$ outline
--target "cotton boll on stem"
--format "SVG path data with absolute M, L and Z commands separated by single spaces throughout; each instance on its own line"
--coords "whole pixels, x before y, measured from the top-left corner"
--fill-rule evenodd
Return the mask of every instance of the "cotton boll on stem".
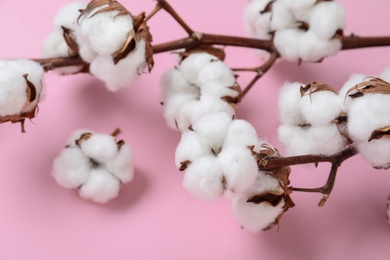
M 389 66 L 384 69 L 379 77 L 384 80 L 388 82 L 390 82 L 390 66 Z
M 120 148 L 117 157 L 107 163 L 106 166 L 107 170 L 111 172 L 117 178 L 122 182 L 120 183 L 127 183 L 131 181 L 133 179 L 134 175 L 134 171 L 133 164 L 134 156 L 133 152 L 131 148 L 128 144 L 123 144 Z
M 300 39 L 299 46 L 299 54 L 300 58 L 304 61 L 315 62 L 319 62 L 324 58 L 335 54 L 341 50 L 342 44 L 339 39 L 323 40 L 319 39 L 315 34 L 310 31 L 306 32 Z
M 117 156 L 118 152 L 118 147 L 114 137 L 109 135 L 95 133 L 85 140 L 81 140 L 79 143 L 80 147 L 85 155 L 91 158 L 99 163 L 106 163 L 112 160 Z
M 80 10 L 84 9 L 86 6 L 86 4 L 81 2 L 75 2 L 64 5 L 59 11 L 58 11 L 54 20 L 54 24 L 57 30 L 62 30 L 62 27 L 73 30 L 76 26 L 76 21 L 80 14 Z
M 233 146 L 251 147 L 254 146 L 254 151 L 259 152 L 261 143 L 258 137 L 255 128 L 251 124 L 244 120 L 233 120 L 230 126 L 226 135 L 224 143 L 224 147 Z
M 383 137 L 380 139 L 376 139 L 369 141 L 371 142 L 365 141 L 360 141 L 356 142 L 356 146 L 359 152 L 362 156 L 364 158 L 376 168 L 383 169 L 388 169 L 390 166 L 390 141 L 389 137 Z
M 273 31 L 289 28 L 295 27 L 296 21 L 296 20 L 292 12 L 282 3 L 278 1 L 275 1 L 272 6 L 272 12 L 271 27 Z
M 301 92 L 300 91 L 301 86 L 304 86 L 304 84 L 298 82 L 292 83 L 286 82 L 281 89 L 279 93 L 279 103 L 278 103 L 280 119 L 283 124 L 293 125 L 297 125 L 304 124 L 305 122 L 300 109 Z
M 340 97 L 343 104 L 343 110 L 344 112 L 348 112 L 350 103 L 353 102 L 353 99 L 352 99 L 347 96 L 349 94 L 347 94 L 350 89 L 360 83 L 365 81 L 367 79 L 367 75 L 363 74 L 352 74 L 349 79 L 345 82 L 342 88 L 340 89 L 339 94 Z
M 274 42 L 275 46 L 282 57 L 287 60 L 292 62 L 296 62 L 299 61 L 300 55 L 300 45 L 301 39 L 305 33 L 302 30 L 293 28 L 295 29 L 285 29 L 276 31 L 274 37 Z
M 189 56 L 182 61 L 179 67 L 179 69 L 184 76 L 190 84 L 196 84 L 199 72 L 203 69 L 204 66 L 208 64 L 214 60 L 219 60 L 216 57 L 207 53 L 194 53 Z
M 259 14 L 263 12 L 266 7 L 271 1 L 272 0 L 252 0 L 247 6 L 245 10 L 244 16 L 245 22 L 245 27 L 248 33 L 253 37 L 258 37 L 261 39 L 269 39 L 271 35 L 268 35 L 269 30 L 269 26 L 271 13 Z M 267 36 L 269 37 L 265 38 L 260 37 L 259 32 L 263 32 L 267 33 L 263 36 Z M 259 20 L 265 21 L 260 23 L 259 23 Z
M 182 133 L 181 139 L 176 149 L 175 156 L 175 160 L 176 166 L 179 170 L 182 166 L 182 163 L 187 161 L 191 162 L 195 161 L 204 156 L 211 155 L 211 151 L 210 147 L 201 136 L 197 133 L 189 130 Z
M 215 61 L 209 63 L 204 66 L 199 72 L 196 83 L 199 85 L 203 85 L 209 82 L 216 81 L 224 85 L 228 86 L 232 86 L 235 82 L 235 78 L 233 73 L 231 69 L 224 63 L 219 60 L 215 60 Z
M 118 196 L 120 188 L 120 183 L 118 179 L 108 172 L 102 169 L 96 169 L 91 171 L 88 180 L 80 187 L 79 192 L 80 196 L 85 199 L 89 199 L 95 202 L 100 203 L 105 203 L 114 198 Z

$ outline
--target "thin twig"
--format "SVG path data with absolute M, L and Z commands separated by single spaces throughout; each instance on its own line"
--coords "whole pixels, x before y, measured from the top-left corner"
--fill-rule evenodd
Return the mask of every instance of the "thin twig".
M 379 47 L 390 46 L 390 37 L 387 36 L 383 37 L 360 37 L 352 34 L 351 36 L 341 38 L 342 44 L 342 50 L 354 49 L 358 48 L 377 47 Z
M 160 3 L 157 3 L 154 9 L 145 17 L 144 21 L 148 21 L 150 19 L 161 10 L 162 10 L 162 5 L 161 7 Z

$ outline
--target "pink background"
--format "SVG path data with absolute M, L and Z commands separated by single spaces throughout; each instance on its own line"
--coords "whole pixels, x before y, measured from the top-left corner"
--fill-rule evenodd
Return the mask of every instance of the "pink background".
M 152 74 L 143 76 L 132 86 L 110 94 L 99 81 L 88 75 L 61 77 L 51 72 L 46 75 L 46 99 L 41 103 L 38 118 L 26 123 L 27 134 L 20 134 L 20 125 L 7 123 L 0 126 L 0 260 L 27 259 L 281 259 L 390 259 L 390 229 L 385 216 L 387 197 L 390 193 L 390 176 L 388 172 L 375 170 L 358 155 L 347 162 L 341 167 L 334 191 L 325 207 L 318 208 L 319 194 L 294 193 L 292 197 L 297 206 L 284 215 L 278 228 L 257 234 L 242 230 L 232 217 L 229 200 L 224 199 L 214 202 L 206 202 L 195 199 L 182 187 L 182 174 L 174 167 L 174 152 L 181 135 L 166 126 L 162 114 L 159 79 L 164 72 L 174 66 L 175 58 L 170 54 L 155 55 L 156 64 Z M 56 157 L 70 133 L 77 128 L 88 128 L 100 132 L 111 133 L 118 126 L 124 132 L 119 136 L 134 147 L 136 175 L 133 182 L 124 186 L 119 197 L 104 206 L 80 199 L 77 192 L 60 187 L 50 175 L 52 160 Z M 248 120 L 256 127 L 259 135 L 283 151 L 275 135 L 278 124 L 276 99 L 278 90 L 285 80 L 306 82 L 315 80 L 322 81 L 339 88 L 351 73 L 379 74 L 385 66 L 390 64 L 390 48 L 346 51 L 319 64 L 304 64 L 300 66 L 279 61 L 242 102 L 238 109 L 238 117 Z M 53 28 L 52 21 L 55 13 L 67 0 L 38 0 L 34 1 L 0 0 L 0 58 L 38 57 L 45 37 Z M 170 2 L 193 28 L 202 32 L 245 36 L 242 15 L 246 1 L 207 0 L 189 1 L 171 0 Z M 353 32 L 358 35 L 389 35 L 389 1 L 344 0 L 340 1 L 347 9 L 347 34 Z M 155 44 L 185 36 L 182 30 L 165 13 L 160 13 L 149 23 Z M 299 187 L 317 187 L 325 181 L 329 166 L 325 164 L 316 169 L 311 166 L 293 167 L 292 184 Z M 228 48 L 227 64 L 238 67 L 259 65 L 259 59 L 252 50 Z M 152 10 L 155 1 L 138 0 L 123 4 L 134 13 Z M 244 86 L 253 76 L 245 73 L 238 81 Z

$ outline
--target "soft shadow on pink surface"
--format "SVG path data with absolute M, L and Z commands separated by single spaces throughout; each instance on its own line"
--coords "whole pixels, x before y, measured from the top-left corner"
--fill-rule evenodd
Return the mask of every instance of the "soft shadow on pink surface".
M 183 173 L 177 170 L 174 162 L 175 152 L 181 134 L 166 127 L 160 102 L 160 78 L 163 73 L 174 66 L 175 59 L 173 54 L 160 54 L 155 56 L 156 64 L 151 74 L 146 74 L 130 86 L 113 93 L 105 89 L 103 83 L 86 74 L 61 77 L 52 72 L 46 75 L 46 99 L 42 102 L 38 116 L 32 122 L 26 121 L 26 133 L 21 135 L 19 124 L 0 124 L 0 260 L 38 260 L 174 259 L 261 259 L 284 260 L 373 259 L 388 260 L 390 256 L 390 229 L 385 214 L 387 198 L 390 193 L 390 172 L 375 170 L 359 156 L 347 161 L 340 169 L 334 190 L 325 206 L 318 209 L 319 194 L 292 193 L 292 197 L 296 205 L 283 216 L 279 226 L 270 231 L 254 234 L 240 228 L 231 213 L 231 202 L 225 198 L 211 202 L 201 201 L 190 195 L 182 186 Z M 82 128 L 109 134 L 118 127 L 123 131 L 118 137 L 132 146 L 135 154 L 135 176 L 132 182 L 123 186 L 118 198 L 104 205 L 81 199 L 76 191 L 61 188 L 51 176 L 52 161 L 58 154 L 72 131 Z M 279 124 L 277 103 L 279 90 L 285 81 L 323 81 L 339 89 L 352 73 L 379 74 L 386 65 L 390 65 L 390 48 L 369 48 L 343 52 L 318 64 L 295 64 L 279 61 L 254 87 L 237 108 L 237 118 L 248 120 L 256 129 L 260 137 L 285 153 L 276 135 Z M 62 0 L 55 1 L 39 0 L 33 2 L 4 0 L 0 4 L 1 58 L 39 57 L 42 43 L 47 34 L 53 29 L 52 20 L 57 9 L 68 1 Z M 169 1 L 196 30 L 220 34 L 245 36 L 242 15 L 246 1 L 186 1 Z M 379 0 L 374 2 L 341 0 L 347 11 L 347 23 L 346 34 L 353 32 L 359 35 L 389 35 L 388 0 Z M 329 164 L 323 164 L 316 168 L 312 166 L 294 167 L 290 178 L 294 186 L 313 188 L 322 185 L 328 176 Z M 168 15 L 158 14 L 149 23 L 156 44 L 186 36 L 184 32 Z M 254 51 L 227 47 L 227 64 L 236 67 L 254 67 L 262 63 Z M 124 3 L 135 14 L 153 9 L 155 1 L 138 0 Z M 244 86 L 255 75 L 248 73 L 237 79 Z

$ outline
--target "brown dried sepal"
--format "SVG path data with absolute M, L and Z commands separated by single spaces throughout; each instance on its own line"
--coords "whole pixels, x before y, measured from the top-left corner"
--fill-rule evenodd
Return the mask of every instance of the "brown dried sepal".
M 374 131 L 372 133 L 368 140 L 368 142 L 369 142 L 375 139 L 380 139 L 384 137 L 390 137 L 390 126 L 386 126 L 386 127 L 381 128 Z
M 22 110 L 26 108 L 33 102 L 38 98 L 38 94 L 36 88 L 34 84 L 28 80 L 28 74 L 24 74 L 23 76 L 25 79 L 27 87 L 26 90 L 26 94 L 27 100 L 25 104 L 22 109 Z
M 82 142 L 88 140 L 92 135 L 92 133 L 88 132 L 84 133 L 75 141 L 75 143 L 76 145 L 80 147 Z
M 238 103 L 240 103 L 242 99 L 243 95 L 243 93 L 238 83 L 235 83 L 235 85 L 228 87 L 230 89 L 237 92 L 238 93 L 237 96 L 225 96 L 221 97 L 222 100 L 230 104 L 231 106 L 236 107 Z
M 190 160 L 186 160 L 180 163 L 181 165 L 179 169 L 179 171 L 185 171 L 187 168 L 192 162 Z
M 24 125 L 25 119 L 32 119 L 36 116 L 38 109 L 37 105 L 35 108 L 28 112 L 24 112 L 20 114 L 16 115 L 9 115 L 0 117 L 0 124 L 3 123 L 7 122 L 16 123 L 21 123 L 21 132 L 24 133 L 25 131 Z
M 92 17 L 97 14 L 107 12 L 117 11 L 119 13 L 115 16 L 125 15 L 129 15 L 131 13 L 123 6 L 122 6 L 119 2 L 111 0 L 92 0 L 86 7 L 85 9 L 81 10 L 80 9 L 80 14 L 77 20 L 77 22 L 80 18 L 80 17 L 92 11 L 93 9 L 107 5 L 107 6 L 94 13 L 91 17 Z
M 272 12 L 273 2 L 274 4 L 275 0 L 270 1 L 267 5 L 266 5 L 262 11 L 260 11 L 260 14 L 264 14 L 270 12 Z
M 354 142 L 348 134 L 347 129 L 348 115 L 344 112 L 342 112 L 336 119 L 331 122 L 335 124 L 336 124 L 337 127 L 339 132 L 342 137 L 345 144 L 351 144 Z
M 390 83 L 381 79 L 376 77 L 371 77 L 370 80 L 362 82 L 349 89 L 347 92 L 346 97 L 357 98 L 364 96 L 366 94 L 390 94 Z
M 225 57 L 226 57 L 225 53 L 224 48 L 220 48 L 212 46 L 199 46 L 195 48 L 188 48 L 184 51 L 179 53 L 181 57 L 182 61 L 183 60 L 188 57 L 192 54 L 197 53 L 207 53 L 214 56 L 218 58 L 219 60 L 224 61 Z
M 72 58 L 73 56 L 76 57 L 79 53 L 79 47 L 75 39 L 71 36 L 73 32 L 72 30 L 67 28 L 63 26 L 61 26 L 63 33 L 63 37 L 70 50 L 69 54 Z
M 336 94 L 337 94 L 337 91 L 335 90 L 330 86 L 325 83 L 317 82 L 313 82 L 311 83 L 310 83 L 305 86 L 301 86 L 300 88 L 300 92 L 302 97 L 307 94 L 311 95 L 317 92 L 324 91 L 330 91 Z

